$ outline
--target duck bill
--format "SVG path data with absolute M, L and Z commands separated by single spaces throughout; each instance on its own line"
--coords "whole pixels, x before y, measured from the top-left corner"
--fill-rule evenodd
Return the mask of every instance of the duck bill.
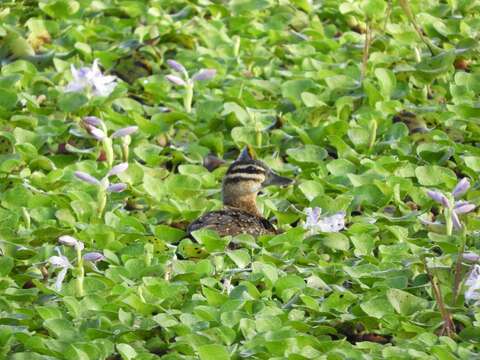
M 275 185 L 280 186 L 285 186 L 289 185 L 293 183 L 293 180 L 286 177 L 283 177 L 273 172 L 269 174 L 268 178 L 264 181 L 262 185 L 265 186 Z

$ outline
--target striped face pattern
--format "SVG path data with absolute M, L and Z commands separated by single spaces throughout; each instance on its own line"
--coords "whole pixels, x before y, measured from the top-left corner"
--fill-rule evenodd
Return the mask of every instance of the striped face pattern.
M 267 166 L 259 161 L 252 160 L 248 161 L 237 161 L 232 164 L 227 171 L 224 180 L 224 184 L 237 184 L 241 182 L 252 182 L 256 183 L 260 185 L 266 180 L 267 176 L 269 170 Z

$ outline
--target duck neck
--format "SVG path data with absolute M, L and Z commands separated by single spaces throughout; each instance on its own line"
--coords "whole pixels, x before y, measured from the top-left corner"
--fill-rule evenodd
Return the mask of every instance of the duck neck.
M 256 205 L 256 200 L 257 194 L 255 193 L 245 195 L 241 196 L 228 196 L 228 192 L 226 195 L 224 192 L 223 198 L 223 202 L 225 207 L 231 207 L 236 208 L 257 216 L 262 217 Z

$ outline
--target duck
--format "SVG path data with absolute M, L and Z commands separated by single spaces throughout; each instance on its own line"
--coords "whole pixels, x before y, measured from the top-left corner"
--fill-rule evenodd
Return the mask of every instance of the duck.
M 204 228 L 210 229 L 215 231 L 221 236 L 235 236 L 241 234 L 249 234 L 255 237 L 262 235 L 274 235 L 278 233 L 277 230 L 271 222 L 263 217 L 256 205 L 257 194 L 264 188 L 271 185 L 284 186 L 292 184 L 294 180 L 278 175 L 263 162 L 259 160 L 255 160 L 251 148 L 247 146 L 241 151 L 239 156 L 228 168 L 222 182 L 222 191 L 223 209 L 215 211 L 208 212 L 192 222 L 187 228 L 187 232 L 189 235 L 194 231 Z

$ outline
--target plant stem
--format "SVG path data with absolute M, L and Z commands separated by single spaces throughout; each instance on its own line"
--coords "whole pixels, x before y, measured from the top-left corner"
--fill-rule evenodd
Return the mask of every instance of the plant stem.
M 193 91 L 193 81 L 190 80 L 189 79 L 185 88 L 184 102 L 184 106 L 185 110 L 187 113 L 191 113 L 192 109 Z
M 460 242 L 458 249 L 458 252 L 456 262 L 455 271 L 454 282 L 452 290 L 453 299 L 453 303 L 454 305 L 457 301 L 458 295 L 458 290 L 461 282 L 462 276 L 461 278 L 462 265 L 463 255 L 465 248 L 466 241 L 466 237 L 465 230 L 462 230 Z
M 435 53 L 432 46 L 423 35 L 422 31 L 418 25 L 416 21 L 415 15 L 413 13 L 410 7 L 408 0 L 399 0 L 399 3 L 402 8 L 407 16 L 412 25 L 422 41 L 428 48 L 434 57 Z
M 84 295 L 84 269 L 83 264 L 82 251 L 80 247 L 76 247 L 77 257 L 77 269 L 76 284 L 76 288 L 77 296 L 79 297 L 83 297 Z
M 129 154 L 129 146 L 131 142 L 131 138 L 130 135 L 128 135 L 122 138 L 122 152 L 123 160 L 124 162 L 128 162 Z
M 114 159 L 113 146 L 111 138 L 107 137 L 102 140 L 103 147 L 105 152 L 108 168 L 111 168 L 113 165 Z
M 453 230 L 452 213 L 453 209 L 451 208 L 445 208 L 444 211 L 446 226 L 446 235 L 448 236 L 452 236 L 453 232 Z
M 371 39 L 371 29 L 370 22 L 367 22 L 366 25 L 365 36 L 363 52 L 362 60 L 361 77 L 363 79 L 364 79 L 366 74 L 368 62 L 370 45 Z
M 376 120 L 374 119 L 373 119 L 370 125 L 370 133 L 369 145 L 368 147 L 370 151 L 373 147 L 374 146 L 377 134 L 378 125 Z
M 105 209 L 107 200 L 107 197 L 106 190 L 102 188 L 101 187 L 98 191 L 97 200 L 97 209 L 99 218 L 101 218 Z
M 443 299 L 440 287 L 439 287 L 437 282 L 430 270 L 425 260 L 423 260 L 427 275 L 431 284 L 433 293 L 443 320 L 443 326 L 441 332 L 442 335 L 446 333 L 448 336 L 452 337 L 455 333 L 455 328 L 450 314 L 446 308 Z
M 392 0 L 388 0 L 387 8 L 386 12 L 385 19 L 383 27 L 383 32 L 387 31 L 386 30 L 386 27 L 392 11 Z

